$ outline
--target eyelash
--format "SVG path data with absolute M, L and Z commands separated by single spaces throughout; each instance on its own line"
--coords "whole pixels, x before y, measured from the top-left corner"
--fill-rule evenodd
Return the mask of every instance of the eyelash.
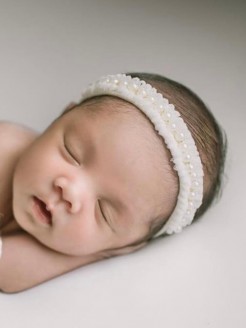
M 102 209 L 100 201 L 98 199 L 98 203 L 100 211 L 104 219 L 107 223 L 108 225 L 108 221 Z
M 73 154 L 70 150 L 65 141 L 64 142 L 64 147 L 66 151 L 69 155 L 76 163 L 77 164 L 79 165 L 79 163 L 75 156 Z

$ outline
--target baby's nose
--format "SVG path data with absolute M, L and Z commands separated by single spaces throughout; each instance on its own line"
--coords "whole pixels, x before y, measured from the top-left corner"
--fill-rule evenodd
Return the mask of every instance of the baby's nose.
M 80 211 L 82 201 L 81 194 L 80 189 L 79 191 L 79 186 L 76 185 L 76 183 L 72 183 L 65 178 L 64 177 L 60 177 L 55 180 L 55 181 L 54 185 L 59 197 L 59 200 L 65 202 L 67 210 L 71 213 L 74 214 Z

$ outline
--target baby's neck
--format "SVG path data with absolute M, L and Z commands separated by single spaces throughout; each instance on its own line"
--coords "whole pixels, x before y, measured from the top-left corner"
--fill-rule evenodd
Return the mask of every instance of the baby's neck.
M 14 218 L 13 216 L 12 218 L 8 220 L 10 221 L 7 221 L 1 229 L 1 235 L 13 234 L 19 232 L 24 230 L 19 226 L 17 222 Z

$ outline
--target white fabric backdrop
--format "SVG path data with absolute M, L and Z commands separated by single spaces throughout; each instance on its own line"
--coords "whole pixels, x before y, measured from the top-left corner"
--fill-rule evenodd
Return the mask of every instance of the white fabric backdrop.
M 134 1 L 44 0 L 40 1 L 22 0 L 0 0 L 0 119 L 14 121 L 29 125 L 41 132 L 71 100 L 78 100 L 81 91 L 87 83 L 104 74 L 128 71 L 144 71 L 161 73 L 190 86 L 204 99 L 228 133 L 229 145 L 229 159 L 227 168 L 228 180 L 222 200 L 208 212 L 200 222 L 191 226 L 180 235 L 157 242 L 134 254 L 90 265 L 22 293 L 11 295 L 0 294 L 0 324 L 1 328 L 58 327 L 118 327 L 162 327 L 175 328 L 179 327 L 200 328 L 206 327 L 241 328 L 246 327 L 246 258 L 245 254 L 246 244 L 245 232 L 246 228 L 245 175 L 246 164 L 245 143 L 245 115 L 246 71 L 245 67 L 246 49 L 245 39 L 246 29 L 246 8 L 245 1 L 139 0 Z

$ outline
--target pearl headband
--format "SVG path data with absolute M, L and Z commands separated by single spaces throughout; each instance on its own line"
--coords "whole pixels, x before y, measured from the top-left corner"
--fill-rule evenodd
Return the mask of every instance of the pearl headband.
M 92 97 L 103 95 L 112 95 L 123 99 L 137 106 L 150 120 L 158 133 L 163 139 L 172 156 L 172 160 L 174 164 L 174 169 L 177 171 L 179 179 L 179 192 L 175 209 L 168 220 L 160 230 L 156 233 L 155 238 L 163 233 L 171 234 L 181 232 L 183 228 L 192 222 L 196 211 L 202 203 L 203 193 L 203 172 L 201 160 L 196 146 L 192 136 L 185 123 L 172 104 L 169 104 L 168 100 L 161 95 L 155 88 L 138 78 L 133 78 L 124 74 L 118 74 L 116 75 L 110 75 L 103 77 L 94 83 L 90 84 L 88 88 L 83 92 L 81 102 Z

